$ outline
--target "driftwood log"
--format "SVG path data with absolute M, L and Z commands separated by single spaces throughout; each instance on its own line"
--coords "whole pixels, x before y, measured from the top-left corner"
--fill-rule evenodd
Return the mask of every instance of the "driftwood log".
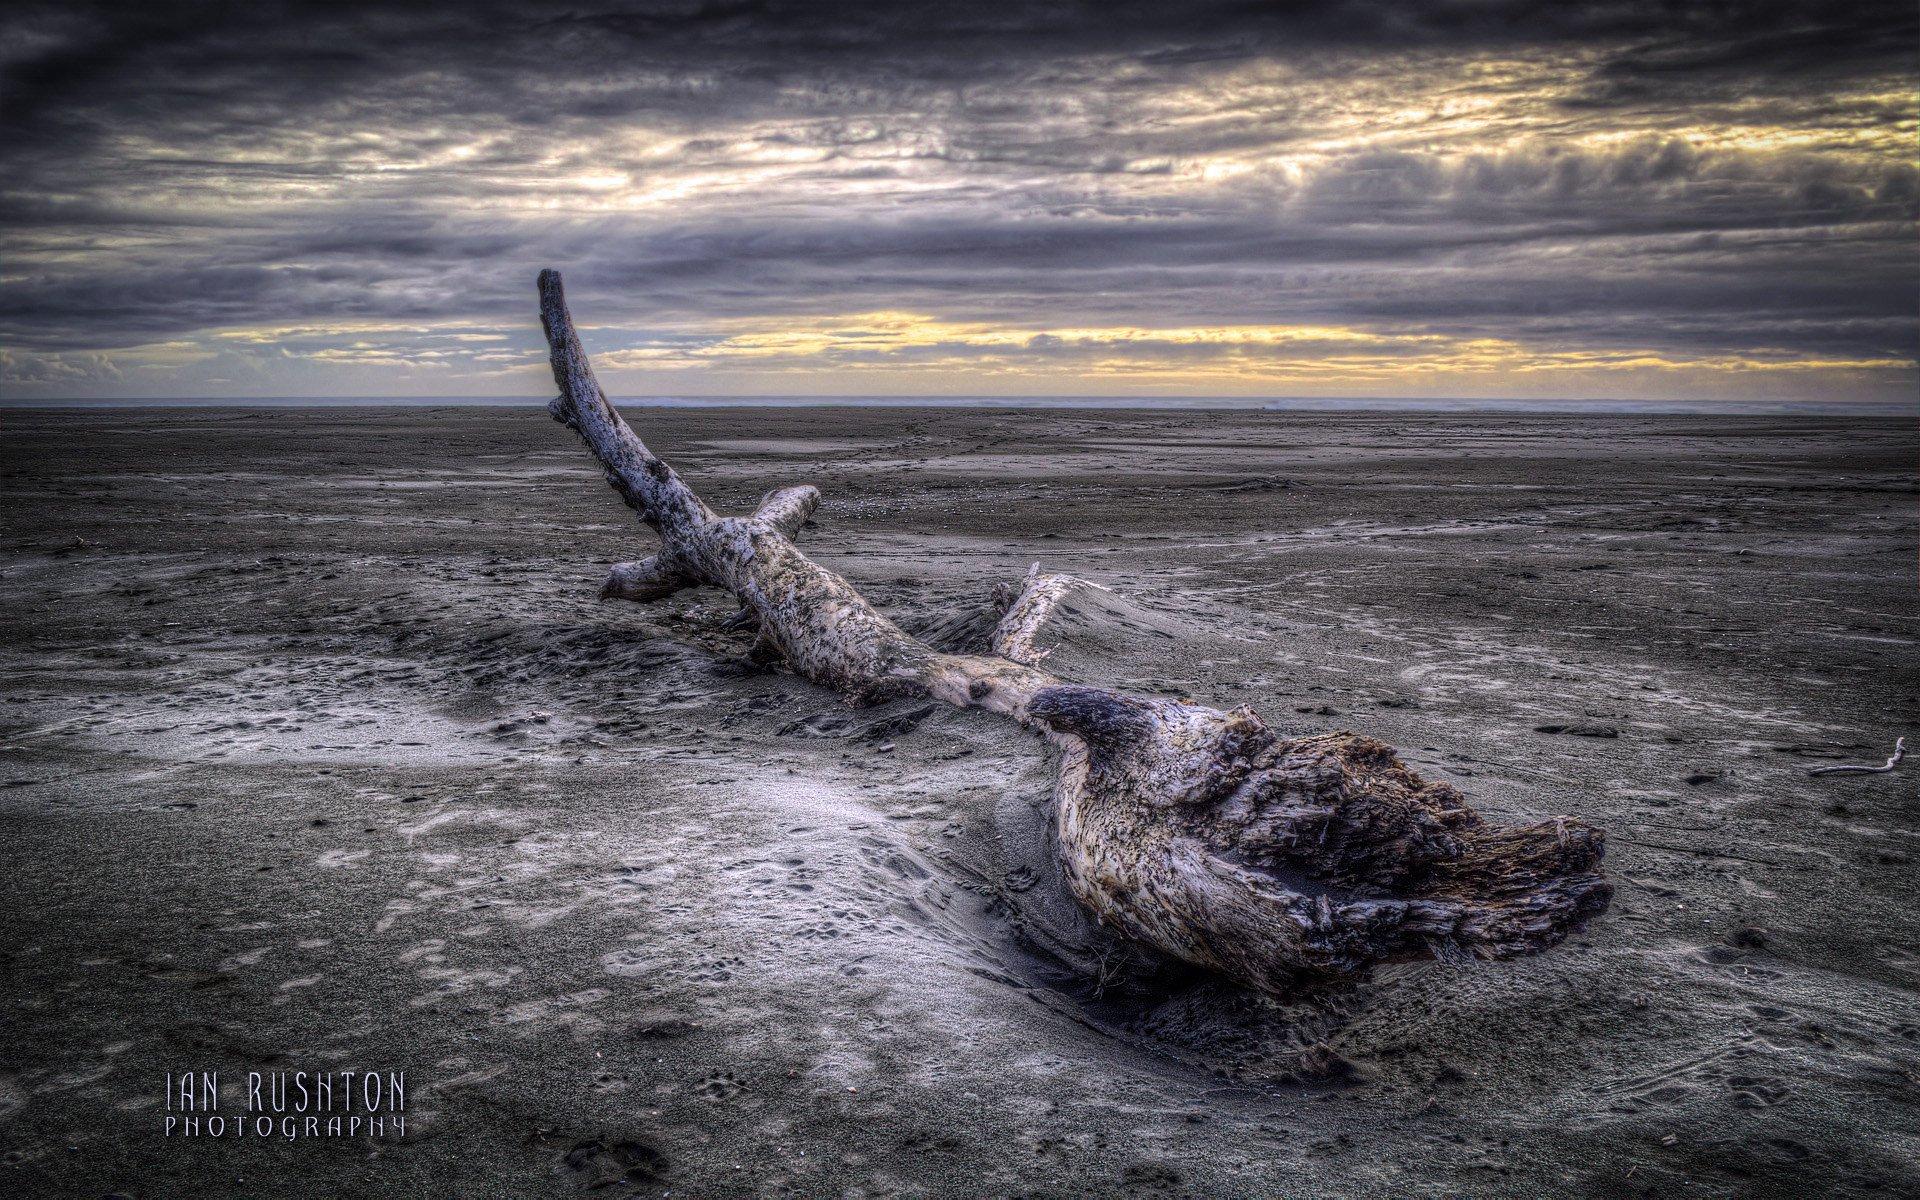
M 1382 742 L 1346 733 L 1283 738 L 1244 706 L 1229 711 L 1069 682 L 1041 669 L 1034 636 L 1075 581 L 1037 573 L 1000 593 L 1005 610 L 990 654 L 946 654 L 914 639 L 866 601 L 845 579 L 806 558 L 792 540 L 819 502 L 818 490 L 802 485 L 771 491 L 750 517 L 719 517 L 637 437 L 600 389 L 567 309 L 559 274 L 549 269 L 538 279 L 542 318 L 559 394 L 549 412 L 580 435 L 617 493 L 661 538 L 653 557 L 613 568 L 602 595 L 648 602 L 700 584 L 731 591 L 760 632 L 756 652 L 860 703 L 915 695 L 998 713 L 1045 737 L 1059 753 L 1054 819 L 1064 876 L 1077 899 L 1101 921 L 1167 954 L 1278 994 L 1307 976 L 1360 971 L 1375 963 L 1429 957 L 1503 959 L 1546 951 L 1606 908 L 1613 890 L 1601 872 L 1601 831 L 1566 817 L 1518 827 L 1484 821 L 1449 784 L 1423 781 Z

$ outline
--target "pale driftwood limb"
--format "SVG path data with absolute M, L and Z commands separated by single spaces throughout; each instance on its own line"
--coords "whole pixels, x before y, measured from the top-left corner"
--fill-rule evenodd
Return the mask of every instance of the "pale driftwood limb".
M 647 602 L 663 599 L 686 587 L 693 585 L 694 580 L 662 561 L 662 556 L 656 555 L 640 561 L 617 564 L 612 568 L 600 591 L 601 597 Z
M 755 514 L 755 519 L 767 522 L 774 530 L 790 539 L 796 538 L 801 529 L 812 516 L 820 500 L 819 490 L 811 485 L 800 485 L 773 490 L 764 496 Z
M 996 598 L 1003 600 L 1003 616 L 992 636 L 991 645 L 993 652 L 1012 661 L 1037 667 L 1051 651 L 1036 648 L 1034 642 L 1040 631 L 1059 604 L 1077 587 L 1107 592 L 1102 586 L 1065 575 L 1043 575 L 1035 562 L 1017 595 L 1005 584 L 996 586 Z
M 799 674 L 862 701 L 912 694 L 1001 714 L 1045 736 L 1061 756 L 1054 815 L 1063 873 L 1076 898 L 1101 920 L 1164 952 L 1270 991 L 1286 990 L 1304 974 L 1362 970 L 1372 963 L 1430 956 L 1505 958 L 1545 951 L 1606 907 L 1612 890 L 1601 871 L 1601 832 L 1566 818 L 1518 828 L 1485 823 L 1452 787 L 1415 776 L 1380 742 L 1345 733 L 1283 739 L 1245 707 L 1231 711 L 1074 684 L 1011 657 L 942 653 L 906 634 L 867 602 L 845 579 L 809 560 L 792 543 L 797 488 L 773 493 L 752 518 L 717 517 L 633 434 L 599 389 L 567 311 L 557 272 L 540 277 L 542 315 L 560 394 L 550 410 L 579 434 L 606 469 L 608 482 L 662 535 L 654 569 L 732 592 L 759 620 L 759 654 L 779 655 Z M 1031 652 L 1032 633 L 1057 601 L 1051 585 L 1031 586 L 1008 603 L 1014 629 L 1001 644 L 1011 653 Z
M 1905 751 L 1905 740 L 1903 736 L 1897 738 L 1893 753 L 1881 766 L 1859 765 L 1836 765 L 1810 769 L 1809 774 L 1814 776 L 1840 774 L 1872 774 L 1889 773 L 1895 770 L 1903 760 Z
M 617 564 L 611 568 L 600 592 L 601 597 L 650 603 L 665 598 L 687 587 L 696 586 L 697 582 L 671 553 L 670 548 L 644 560 Z M 820 498 L 818 489 L 809 484 L 770 491 L 763 499 L 755 515 L 789 538 L 796 537 L 816 509 Z M 742 615 L 750 614 L 750 610 L 743 608 Z

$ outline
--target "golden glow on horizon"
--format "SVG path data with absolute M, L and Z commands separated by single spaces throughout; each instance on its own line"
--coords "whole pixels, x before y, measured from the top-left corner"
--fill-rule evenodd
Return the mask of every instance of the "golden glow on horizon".
M 1678 355 L 1647 349 L 1539 348 L 1508 339 L 1455 337 L 1429 332 L 1391 333 L 1344 326 L 1293 325 L 1060 327 L 1025 330 L 949 321 L 901 311 L 818 318 L 747 331 L 693 346 L 646 346 L 596 352 L 595 360 L 610 372 L 745 369 L 761 375 L 872 374 L 961 378 L 976 374 L 1054 382 L 1075 378 L 1151 381 L 1158 390 L 1257 392 L 1275 387 L 1381 385 L 1404 379 L 1465 380 L 1553 373 L 1841 373 L 1909 370 L 1913 364 L 1901 358 L 1819 358 L 1780 353 Z
M 1326 325 L 1076 326 L 1013 328 L 982 322 L 957 322 L 901 310 L 761 322 L 733 320 L 723 329 L 658 335 L 651 344 L 605 347 L 628 336 L 616 327 L 584 326 L 596 364 L 610 386 L 629 382 L 637 393 L 674 389 L 669 380 L 725 379 L 749 391 L 816 390 L 820 378 L 843 379 L 857 392 L 873 381 L 932 394 L 966 392 L 969 380 L 1031 387 L 1038 393 L 1137 387 L 1149 394 L 1386 394 L 1483 394 L 1504 380 L 1526 394 L 1528 380 L 1674 378 L 1689 381 L 1772 376 L 1858 378 L 1864 374 L 1912 374 L 1914 363 L 1901 357 L 1819 357 L 1767 350 L 1689 355 L 1646 348 L 1541 347 L 1510 339 Z M 527 391 L 544 387 L 545 351 L 527 347 L 525 331 L 480 328 L 456 322 L 395 326 L 369 320 L 216 330 L 205 341 L 169 340 L 94 355 L 102 367 L 165 372 L 198 365 L 237 351 L 334 366 L 448 372 L 467 378 L 523 381 Z

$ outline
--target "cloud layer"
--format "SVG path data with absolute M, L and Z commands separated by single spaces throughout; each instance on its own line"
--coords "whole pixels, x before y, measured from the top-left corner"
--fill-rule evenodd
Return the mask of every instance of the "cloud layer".
M 1173 4 L 463 4 L 440 7 L 269 4 L 13 5 L 0 25 L 0 395 L 542 394 L 547 387 L 530 304 L 534 271 L 560 265 L 612 386 L 626 394 L 1246 394 L 1882 398 L 1912 395 L 1916 351 L 1916 16 L 1912 4 L 1449 3 Z

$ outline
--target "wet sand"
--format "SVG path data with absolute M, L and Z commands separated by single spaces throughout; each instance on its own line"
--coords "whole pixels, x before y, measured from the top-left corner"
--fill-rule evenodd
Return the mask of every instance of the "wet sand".
M 1061 899 L 1046 842 L 1047 752 L 995 719 L 907 701 L 858 711 L 790 675 L 752 667 L 724 596 L 697 591 L 652 608 L 595 599 L 604 567 L 650 546 L 569 435 L 533 409 L 6 412 L 0 477 L 4 999 L 0 1030 L 0 1188 L 14 1195 L 825 1196 L 1845 1195 L 1920 1191 L 1920 913 L 1915 913 L 1920 761 L 1890 775 L 1808 777 L 1823 762 L 1878 762 L 1920 723 L 1913 424 L 1865 419 L 860 410 L 636 410 L 640 431 L 719 508 L 743 509 L 770 486 L 815 481 L 827 498 L 801 544 L 918 632 L 961 646 L 991 623 L 990 587 L 1038 562 L 1113 587 L 1113 602 L 1065 621 L 1053 663 L 1074 676 L 1257 709 L 1285 730 L 1367 732 L 1500 817 L 1578 814 L 1609 831 L 1614 909 L 1561 951 L 1526 963 L 1398 969 L 1365 986 L 1273 1003 L 1129 956 Z M 248 1071 L 406 1070 L 404 1140 L 163 1139 L 164 1072 L 217 1070 L 236 1092 Z

